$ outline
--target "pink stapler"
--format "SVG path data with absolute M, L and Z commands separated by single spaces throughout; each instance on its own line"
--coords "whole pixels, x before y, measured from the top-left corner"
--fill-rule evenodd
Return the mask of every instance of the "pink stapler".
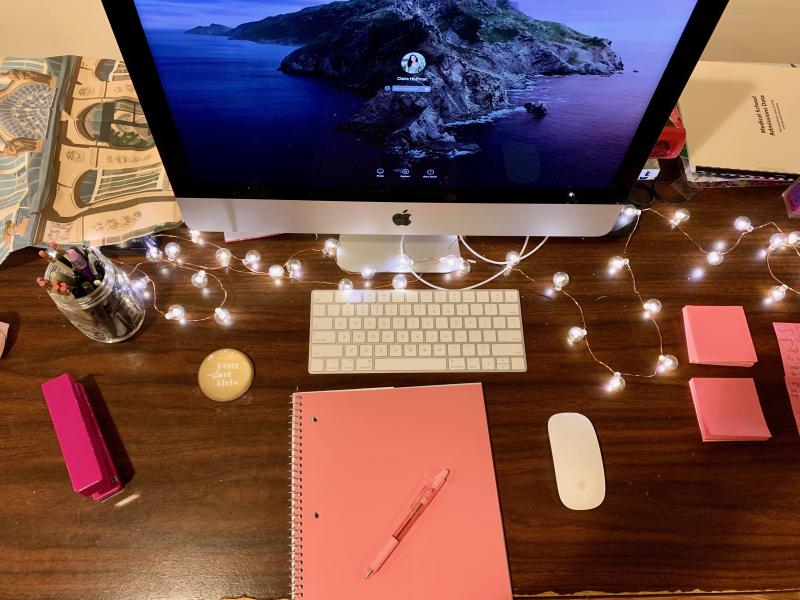
M 74 491 L 79 494 L 101 501 L 118 492 L 123 487 L 97 423 L 83 386 L 76 382 L 69 374 L 66 373 L 41 385 Z

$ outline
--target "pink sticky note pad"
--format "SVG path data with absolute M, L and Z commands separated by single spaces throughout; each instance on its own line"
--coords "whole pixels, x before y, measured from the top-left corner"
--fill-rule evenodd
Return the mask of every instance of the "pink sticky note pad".
M 773 323 L 778 343 L 786 377 L 800 377 L 800 324 L 794 323 Z
M 799 434 L 800 432 L 800 378 L 787 376 L 785 379 L 793 414 Z
M 764 418 L 753 379 L 747 378 L 694 378 L 689 381 L 696 413 L 704 441 L 763 441 L 769 439 L 771 435 Z
M 683 311 L 684 323 L 690 364 L 699 364 L 727 366 L 753 366 L 757 358 L 744 311 L 741 306 L 684 306 Z

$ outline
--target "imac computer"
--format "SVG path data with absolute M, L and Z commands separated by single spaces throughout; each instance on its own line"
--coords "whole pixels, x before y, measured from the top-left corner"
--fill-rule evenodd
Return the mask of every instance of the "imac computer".
M 407 254 L 429 255 L 443 234 L 559 236 L 601 236 L 611 229 L 648 155 L 725 8 L 727 0 L 609 1 L 581 0 L 104 0 L 104 5 L 188 226 L 203 231 L 251 232 L 342 233 L 342 251 L 348 270 L 358 270 L 358 249 L 375 243 L 396 255 L 396 243 L 379 236 L 408 235 L 409 248 L 421 243 L 421 249 Z M 136 144 L 135 129 L 110 144 Z M 402 260 L 386 269 L 404 270 Z

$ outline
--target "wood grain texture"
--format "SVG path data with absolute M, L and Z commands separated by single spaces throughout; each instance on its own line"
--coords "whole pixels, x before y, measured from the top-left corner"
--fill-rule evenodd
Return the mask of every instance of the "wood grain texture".
M 69 600 L 190 599 L 246 595 L 265 600 L 288 596 L 288 396 L 295 390 L 483 381 L 514 591 L 518 595 L 638 592 L 800 589 L 800 440 L 788 404 L 772 321 L 800 321 L 800 297 L 768 309 L 760 302 L 771 282 L 757 250 L 766 244 L 767 231 L 754 235 L 699 283 L 687 280 L 689 269 L 706 263 L 690 244 L 653 215 L 646 215 L 629 251 L 642 294 L 663 300 L 662 325 L 666 350 L 681 360 L 677 373 L 657 380 L 629 379 L 625 393 L 609 397 L 600 389 L 607 374 L 581 350 L 566 347 L 566 330 L 579 322 L 575 307 L 564 298 L 550 300 L 539 293 L 554 271 L 565 270 L 573 277 L 568 289 L 585 305 L 593 347 L 602 359 L 630 370 L 650 370 L 658 354 L 655 330 L 643 319 L 627 277 L 608 278 L 607 258 L 622 251 L 624 239 L 551 240 L 524 268 L 542 284 L 537 286 L 514 274 L 498 284 L 521 289 L 529 369 L 528 374 L 311 376 L 307 372 L 309 292 L 316 285 L 291 281 L 278 286 L 264 278 L 233 274 L 229 280 L 235 324 L 230 330 L 208 323 L 180 327 L 149 311 L 145 326 L 132 340 L 115 346 L 88 342 L 33 283 L 43 266 L 32 250 L 17 252 L 0 270 L 0 320 L 13 323 L 9 347 L 0 363 L 0 533 L 0 598 Z M 87 385 L 114 454 L 129 482 L 123 494 L 99 505 L 72 494 L 39 385 L 66 370 Z M 546 431 L 547 418 L 560 411 L 583 411 L 596 425 L 604 455 L 608 487 L 605 503 L 592 512 L 569 512 L 558 500 Z M 773 439 L 765 443 L 702 444 L 686 381 L 693 376 L 754 377 Z M 744 305 L 760 361 L 752 370 L 688 365 L 680 309 L 687 303 Z M 704 192 L 691 202 L 688 229 L 705 243 L 734 238 L 731 221 L 742 213 L 757 223 L 774 220 L 791 231 L 777 189 Z M 196 384 L 197 368 L 207 353 L 222 347 L 238 348 L 252 357 L 256 368 L 255 384 L 244 398 L 223 406 L 202 397 Z M 180 301 L 188 310 L 213 306 L 214 295 L 204 301 L 180 271 L 164 275 L 151 268 L 163 305 Z M 234 245 L 238 254 L 257 247 L 267 263 L 280 262 L 297 250 L 321 245 L 310 236 L 284 236 Z M 330 260 L 310 255 L 304 259 L 304 278 L 336 282 L 341 275 Z M 796 286 L 799 258 L 785 253 L 774 260 L 775 270 Z M 513 242 L 475 238 L 476 248 L 499 259 Z M 213 251 L 184 243 L 186 258 L 213 263 Z M 476 282 L 489 271 L 476 267 L 467 279 Z

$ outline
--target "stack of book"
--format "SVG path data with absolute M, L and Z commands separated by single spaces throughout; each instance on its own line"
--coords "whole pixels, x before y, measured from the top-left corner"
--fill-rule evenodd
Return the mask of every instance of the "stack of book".
M 687 183 L 699 187 L 769 185 L 788 185 L 800 175 L 800 125 L 800 69 L 787 65 L 747 63 L 700 62 L 682 96 L 679 107 L 687 132 L 688 157 L 683 157 Z

